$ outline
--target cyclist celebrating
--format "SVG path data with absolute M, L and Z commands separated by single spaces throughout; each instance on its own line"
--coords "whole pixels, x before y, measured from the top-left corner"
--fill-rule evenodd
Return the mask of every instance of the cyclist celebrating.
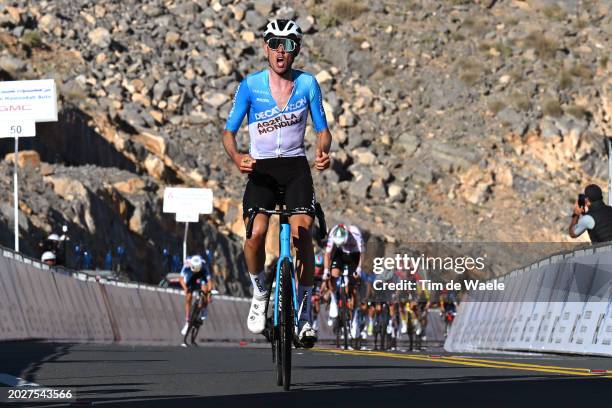
M 185 294 L 185 324 L 181 331 L 181 335 L 185 335 L 189 326 L 189 319 L 191 310 L 192 294 L 193 290 L 197 289 L 199 284 L 203 295 L 202 300 L 203 307 L 201 317 L 202 320 L 206 319 L 206 305 L 211 301 L 212 281 L 210 271 L 207 263 L 197 254 L 186 259 L 183 267 L 180 273 L 179 282 L 183 289 Z
M 338 224 L 332 228 L 328 236 L 324 261 L 324 279 L 328 280 L 330 287 L 330 304 L 329 315 L 332 319 L 338 316 L 338 310 L 336 296 L 336 281 L 345 267 L 348 267 L 349 273 L 349 294 L 352 294 L 353 300 L 356 296 L 355 286 L 354 282 L 361 274 L 361 268 L 364 252 L 364 245 L 361 232 L 356 226 L 350 225 Z M 330 268 L 333 279 L 329 279 L 330 273 Z
M 223 145 L 228 155 L 242 173 L 249 174 L 243 200 L 243 216 L 246 224 L 248 211 L 257 207 L 272 210 L 279 204 L 284 203 L 288 211 L 307 211 L 309 214 L 295 214 L 289 218 L 292 239 L 297 258 L 296 267 L 299 279 L 298 292 L 298 302 L 305 304 L 299 319 L 299 339 L 304 347 L 311 347 L 316 340 L 316 333 L 312 328 L 311 299 L 314 268 L 314 251 L 312 241 L 312 227 L 315 210 L 315 194 L 309 165 L 305 157 L 304 138 L 308 113 L 310 112 L 317 136 L 315 168 L 320 171 L 327 169 L 331 163 L 328 154 L 331 144 L 331 138 L 324 112 L 320 87 L 312 74 L 291 68 L 300 51 L 302 32 L 299 26 L 292 20 L 277 19 L 269 22 L 265 28 L 263 48 L 269 68 L 250 75 L 243 79 L 237 88 L 223 135 Z M 270 216 L 258 213 L 254 220 L 251 238 L 247 239 L 244 246 L 245 258 L 254 289 L 247 325 L 252 333 L 261 333 L 265 328 L 265 306 L 268 296 L 264 273 L 265 251 L 265 240 Z M 250 145 L 249 154 L 241 154 L 237 148 L 235 136 L 247 114 Z

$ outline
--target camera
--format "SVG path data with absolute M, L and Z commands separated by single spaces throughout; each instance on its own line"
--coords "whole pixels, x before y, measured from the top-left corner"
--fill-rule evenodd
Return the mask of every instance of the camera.
M 584 208 L 585 206 L 585 195 L 583 194 L 579 194 L 578 197 L 578 203 L 579 207 Z

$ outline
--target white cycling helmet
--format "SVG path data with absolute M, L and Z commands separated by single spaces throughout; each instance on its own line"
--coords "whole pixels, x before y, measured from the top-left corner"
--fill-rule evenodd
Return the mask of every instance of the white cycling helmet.
M 299 44 L 301 43 L 302 35 L 302 31 L 298 24 L 295 21 L 286 19 L 275 19 L 268 23 L 264 32 L 264 41 L 266 41 L 272 37 L 291 38 Z
M 56 261 L 56 257 L 54 253 L 50 251 L 47 251 L 43 253 L 41 259 L 42 262 L 49 262 L 53 261 L 54 262 Z
M 60 239 L 60 238 L 57 234 L 54 233 L 50 234 L 47 238 L 47 240 L 54 241 L 59 241 Z
M 347 229 L 344 224 L 339 224 L 334 230 L 332 233 L 332 240 L 335 245 L 339 247 L 345 245 L 347 242 L 349 238 L 349 233 Z
M 193 272 L 198 272 L 201 270 L 202 266 L 202 259 L 199 255 L 195 255 L 190 258 L 188 262 L 191 270 Z

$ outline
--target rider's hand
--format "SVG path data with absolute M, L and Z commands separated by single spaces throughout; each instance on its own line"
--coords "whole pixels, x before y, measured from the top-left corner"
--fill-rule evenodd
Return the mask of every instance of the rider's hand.
M 322 171 L 330 167 L 330 158 L 328 153 L 324 152 L 321 148 L 317 147 L 316 150 L 315 163 L 315 167 L 318 171 Z
M 580 216 L 583 215 L 584 211 L 584 208 L 579 206 L 577 199 L 576 201 L 573 210 L 573 214 L 576 215 Z
M 256 162 L 256 160 L 252 158 L 249 154 L 239 154 L 235 156 L 234 161 L 241 173 L 249 173 L 253 171 L 253 166 Z

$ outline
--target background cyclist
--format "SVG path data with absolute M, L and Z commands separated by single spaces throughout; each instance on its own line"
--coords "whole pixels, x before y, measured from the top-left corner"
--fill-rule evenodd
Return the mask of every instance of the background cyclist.
M 361 268 L 364 252 L 364 245 L 361 232 L 356 226 L 352 225 L 338 224 L 331 229 L 328 236 L 324 261 L 324 278 L 328 283 L 330 291 L 330 307 L 329 314 L 330 318 L 334 318 L 338 316 L 338 311 L 336 295 L 337 285 L 336 281 L 342 274 L 345 267 L 348 267 L 349 277 L 349 295 L 353 300 L 357 296 L 355 283 L 360 277 L 362 271 Z M 354 306 L 351 300 L 348 307 L 352 310 Z
M 243 200 L 243 218 L 246 224 L 248 211 L 257 207 L 273 210 L 280 201 L 280 192 L 284 191 L 284 203 L 288 210 L 308 211 L 310 214 L 297 214 L 290 217 L 291 233 L 294 248 L 296 252 L 296 267 L 299 281 L 298 302 L 305 301 L 299 320 L 299 338 L 303 346 L 311 348 L 316 340 L 316 333 L 312 328 L 311 297 L 314 269 L 314 253 L 312 241 L 312 229 L 315 200 L 314 189 L 309 165 L 305 155 L 304 140 L 307 119 L 310 112 L 317 137 L 315 157 L 315 168 L 320 171 L 327 169 L 331 163 L 328 154 L 331 144 L 331 137 L 323 108 L 321 91 L 314 75 L 292 68 L 295 58 L 299 55 L 303 31 L 293 20 L 278 19 L 269 22 L 265 28 L 263 50 L 267 59 L 268 69 L 249 75 L 241 81 L 236 91 L 223 136 L 223 145 L 228 155 L 242 173 L 249 174 Z M 253 285 L 253 297 L 247 323 L 249 330 L 254 333 L 261 333 L 265 327 L 265 305 L 268 294 L 264 271 L 265 253 L 265 240 L 268 228 L 269 216 L 259 213 L 254 220 L 252 235 L 245 243 L 244 250 L 247 266 Z M 243 154 L 238 151 L 235 136 L 247 114 L 250 143 L 249 154 Z
M 179 282 L 185 293 L 185 324 L 181 331 L 182 336 L 186 334 L 189 324 L 189 319 L 191 310 L 192 292 L 199 287 L 203 294 L 201 301 L 204 306 L 201 313 L 201 319 L 204 320 L 207 315 L 207 308 L 205 307 L 211 300 L 212 282 L 210 269 L 205 259 L 204 259 L 197 254 L 186 259 L 180 273 Z

